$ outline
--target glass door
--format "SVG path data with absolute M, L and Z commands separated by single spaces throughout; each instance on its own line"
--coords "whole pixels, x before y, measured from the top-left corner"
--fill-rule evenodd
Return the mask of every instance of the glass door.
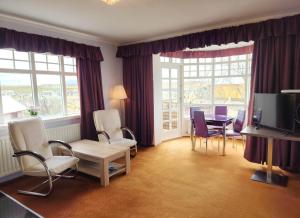
M 162 140 L 166 140 L 178 137 L 180 136 L 180 129 L 181 125 L 180 118 L 180 73 L 179 66 L 164 66 L 161 68 L 162 88 Z

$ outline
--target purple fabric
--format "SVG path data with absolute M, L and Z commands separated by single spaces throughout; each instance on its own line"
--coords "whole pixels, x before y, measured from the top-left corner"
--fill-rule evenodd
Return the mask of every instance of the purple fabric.
M 244 110 L 239 110 L 237 116 L 233 125 L 233 129 L 234 131 L 240 133 L 243 128 L 243 127 L 245 120 L 245 115 L 246 111 Z
M 295 15 L 293 16 L 277 19 L 273 19 L 257 23 L 254 23 L 237 26 L 216 29 L 195 33 L 150 42 L 121 46 L 119 47 L 117 53 L 117 57 L 122 57 L 139 56 L 157 54 L 163 52 L 171 52 L 180 51 L 189 48 L 202 48 L 206 46 L 233 43 L 237 43 L 243 41 L 247 42 L 251 41 L 257 41 L 262 39 L 282 36 L 300 34 L 300 15 Z
M 190 119 L 193 120 L 194 118 L 194 112 L 196 111 L 200 111 L 200 107 L 190 107 Z
M 138 144 L 144 146 L 148 146 L 153 145 L 154 129 L 154 120 L 153 85 L 153 71 L 152 54 L 147 56 L 133 57 L 123 59 L 123 83 L 128 97 L 125 101 L 126 126 L 130 128 L 135 134 Z
M 58 55 L 70 56 L 78 58 L 94 60 L 103 61 L 103 57 L 101 51 L 99 47 L 90 46 L 69 41 L 57 38 L 22 32 L 17 31 L 4 28 L 0 28 L 0 48 L 13 48 L 19 51 L 44 53 L 47 52 Z
M 222 115 L 227 116 L 227 106 L 215 106 L 215 115 Z
M 203 137 L 205 138 L 219 134 L 219 131 L 215 130 L 208 130 L 207 124 L 206 123 L 205 116 L 203 111 L 195 111 L 194 114 L 194 119 L 195 131 L 195 135 L 199 137 Z
M 249 124 L 251 124 L 251 119 L 253 112 L 253 103 L 254 93 L 279 93 L 283 89 L 300 89 L 300 32 L 296 35 L 289 35 L 259 40 L 255 42 L 252 63 L 252 74 L 249 111 Z M 273 164 L 292 171 L 300 171 L 300 143 L 276 140 L 274 144 L 273 155 Z M 266 140 L 259 138 L 248 138 L 244 156 L 248 160 L 252 162 L 261 163 L 266 162 Z
M 251 54 L 253 51 L 253 45 L 249 45 L 251 46 L 246 46 L 242 47 L 225 49 L 220 50 L 206 51 L 182 51 L 170 52 L 160 53 L 160 56 L 165 57 L 179 58 L 183 59 L 190 58 L 207 58 L 224 57 L 236 55 L 249 54 Z
M 97 140 L 97 135 L 93 120 L 93 111 L 104 109 L 104 105 L 102 89 L 102 83 L 100 61 L 77 58 L 76 60 L 77 64 L 77 69 L 79 81 L 80 102 L 81 116 L 81 123 L 80 121 L 81 129 L 81 139 L 90 139 Z

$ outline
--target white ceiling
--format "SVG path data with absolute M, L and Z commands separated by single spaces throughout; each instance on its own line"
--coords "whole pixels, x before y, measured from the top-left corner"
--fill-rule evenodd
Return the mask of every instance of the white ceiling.
M 0 13 L 16 16 L 77 31 L 94 35 L 118 44 L 125 44 L 140 41 L 144 41 L 196 31 L 235 24 L 239 24 L 292 14 L 300 13 L 300 0 L 122 0 L 114 6 L 105 5 L 101 0 L 0 0 Z

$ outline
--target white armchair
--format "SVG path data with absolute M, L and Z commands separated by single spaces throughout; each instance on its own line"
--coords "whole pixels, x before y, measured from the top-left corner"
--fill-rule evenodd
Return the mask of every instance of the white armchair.
M 125 127 L 121 127 L 121 123 L 120 116 L 118 110 L 114 109 L 109 109 L 111 110 L 102 110 L 94 111 L 93 115 L 94 119 L 95 126 L 98 134 L 98 138 L 100 142 L 105 142 L 111 144 L 115 144 L 128 147 L 130 148 L 131 154 L 133 156 L 135 156 L 137 152 L 137 142 L 134 135 L 131 130 Z M 124 131 L 130 134 L 131 139 L 124 138 L 123 131 L 124 133 Z
M 74 177 L 78 167 L 77 164 L 79 159 L 73 156 L 73 153 L 70 145 L 61 141 L 48 141 L 48 140 L 45 128 L 41 119 L 37 118 L 20 121 L 10 122 L 8 125 L 10 138 L 14 153 L 13 157 L 17 158 L 22 171 L 25 175 L 41 177 L 47 177 L 47 180 L 28 191 L 19 190 L 18 192 L 22 194 L 38 196 L 48 196 L 52 190 L 52 183 L 60 178 L 72 178 Z M 50 145 L 55 144 L 65 147 L 70 152 L 70 156 L 54 156 Z M 49 183 L 49 189 L 46 193 L 32 192 L 45 183 Z M 76 170 L 74 174 L 69 174 L 74 170 Z

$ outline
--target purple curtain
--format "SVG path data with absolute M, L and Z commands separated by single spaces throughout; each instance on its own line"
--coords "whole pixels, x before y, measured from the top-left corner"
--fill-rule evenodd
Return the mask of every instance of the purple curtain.
M 161 53 L 160 56 L 165 57 L 176 58 L 180 58 L 184 59 L 189 58 L 208 58 L 223 57 L 236 55 L 247 54 L 251 54 L 253 51 L 253 47 L 251 44 L 250 46 L 246 46 L 242 47 L 225 49 L 218 50 L 204 51 L 183 51 L 169 52 Z
M 99 47 L 90 46 L 69 41 L 57 38 L 22 32 L 17 31 L 4 28 L 0 28 L 0 48 L 13 48 L 19 51 L 44 53 L 47 52 L 58 55 L 70 56 L 78 58 L 88 59 L 93 60 L 103 61 L 103 57 L 101 51 Z
M 93 111 L 104 109 L 104 105 L 102 87 L 102 83 L 100 63 L 99 61 L 77 58 L 77 68 L 79 83 L 80 100 L 81 118 L 81 123 L 80 121 L 81 129 L 81 139 L 90 139 L 97 140 L 97 135 L 93 120 Z
M 253 111 L 253 103 L 254 93 L 279 93 L 283 89 L 300 89 L 300 34 L 292 35 L 262 39 L 255 42 L 254 47 L 252 65 L 252 77 L 251 92 L 249 108 L 249 114 L 250 114 L 248 122 L 251 123 L 251 119 Z M 276 140 L 274 144 L 273 157 L 273 164 L 281 167 L 281 168 L 293 171 L 300 171 L 300 143 Z M 251 162 L 262 163 L 266 162 L 266 140 L 252 137 L 248 139 L 244 156 L 244 157 Z
M 189 34 L 171 38 L 159 40 L 155 41 L 123 46 L 119 47 L 117 53 L 117 57 L 125 57 L 157 54 L 163 52 L 173 52 L 183 50 L 187 48 L 201 48 L 212 45 L 218 45 L 230 43 L 237 43 L 243 41 L 248 42 L 252 40 L 255 41 L 266 38 L 283 36 L 288 35 L 292 35 L 300 33 L 300 15 L 293 16 L 277 19 L 273 19 L 261 22 L 217 29 L 201 32 Z
M 128 96 L 125 102 L 125 112 L 126 126 L 130 128 L 134 132 L 137 139 L 139 145 L 145 146 L 149 146 L 153 144 L 154 124 L 154 113 L 153 90 L 153 77 L 152 54 L 147 56 L 134 56 L 123 59 L 123 81 L 124 87 Z
M 81 116 L 81 138 L 96 139 L 96 131 L 93 122 L 92 111 L 102 109 L 104 108 L 103 100 L 102 87 L 100 63 L 103 59 L 103 57 L 100 48 L 77 43 L 61 39 L 45 36 L 16 31 L 3 28 L 0 28 L 0 48 L 13 48 L 19 51 L 34 52 L 42 53 L 49 52 L 53 54 L 76 57 L 77 61 L 77 69 L 79 81 Z

